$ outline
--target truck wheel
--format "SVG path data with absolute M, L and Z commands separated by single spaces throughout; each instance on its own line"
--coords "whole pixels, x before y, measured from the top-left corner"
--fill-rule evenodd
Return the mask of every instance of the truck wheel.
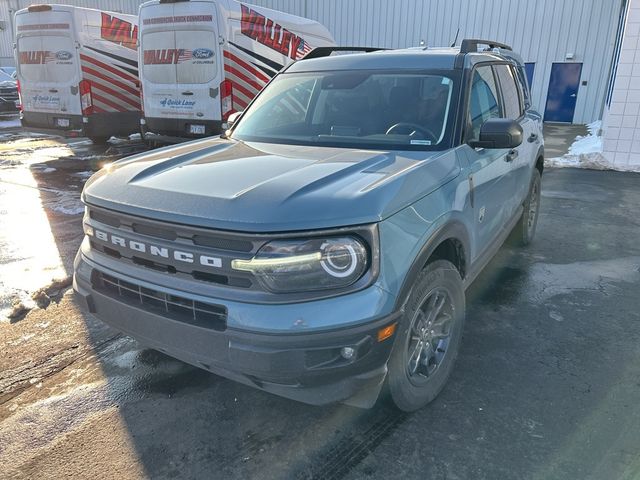
M 460 346 L 465 315 L 465 298 L 462 280 L 458 271 L 450 261 L 438 260 L 427 265 L 419 276 L 407 302 L 404 314 L 399 325 L 399 330 L 389 362 L 386 388 L 391 400 L 399 410 L 408 412 L 415 411 L 432 401 L 442 390 L 453 368 Z
M 110 137 L 98 136 L 89 136 L 89 138 L 95 146 L 96 145 L 106 145 Z
M 523 205 L 524 208 L 523 213 L 519 221 L 516 225 L 511 235 L 511 243 L 520 246 L 525 246 L 531 243 L 534 237 L 539 215 L 540 198 L 541 178 L 540 172 L 534 168 L 530 186 L 529 193 Z

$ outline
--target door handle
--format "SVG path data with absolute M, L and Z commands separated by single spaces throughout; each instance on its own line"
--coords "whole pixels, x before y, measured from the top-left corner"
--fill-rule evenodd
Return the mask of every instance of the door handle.
M 56 89 L 49 89 L 49 92 L 52 93 L 58 93 L 58 90 Z
M 573 93 L 575 94 L 570 95 L 571 98 L 576 98 L 577 96 L 577 94 Z
M 513 149 L 509 151 L 510 152 L 506 155 L 505 160 L 507 162 L 511 162 L 519 156 L 519 152 L 517 150 Z
M 189 91 L 184 91 L 186 92 L 182 92 L 182 95 L 189 96 L 193 95 L 193 92 Z
M 535 133 L 531 133 L 531 134 L 528 138 L 528 142 L 531 143 L 535 142 L 538 138 L 538 135 Z

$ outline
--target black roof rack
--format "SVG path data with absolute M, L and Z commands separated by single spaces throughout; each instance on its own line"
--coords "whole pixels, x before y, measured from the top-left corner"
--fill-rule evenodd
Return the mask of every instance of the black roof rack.
M 478 45 L 487 45 L 489 49 L 498 48 L 512 51 L 513 50 L 511 46 L 494 41 L 490 40 L 474 39 L 464 39 L 461 44 L 460 51 L 462 54 L 478 52 Z
M 338 51 L 343 51 L 364 52 L 368 53 L 376 51 L 385 50 L 389 50 L 385 48 L 375 47 L 344 47 L 332 46 L 330 47 L 317 47 L 312 50 L 302 58 L 299 60 L 305 60 L 324 57 L 331 55 L 331 53 Z

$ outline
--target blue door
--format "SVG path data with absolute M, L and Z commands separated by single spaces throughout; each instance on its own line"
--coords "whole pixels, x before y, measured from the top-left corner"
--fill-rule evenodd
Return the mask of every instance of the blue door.
M 547 99 L 544 117 L 544 121 L 572 123 L 576 104 L 582 67 L 582 63 L 553 63 L 552 67 Z
M 533 77 L 534 77 L 535 63 L 531 62 L 524 63 L 525 71 L 528 83 L 530 89 L 532 89 Z

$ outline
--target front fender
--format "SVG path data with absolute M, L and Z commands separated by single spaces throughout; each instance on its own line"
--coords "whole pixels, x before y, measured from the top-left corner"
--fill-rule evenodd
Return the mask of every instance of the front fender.
M 463 264 L 469 266 L 471 251 L 471 236 L 462 210 L 452 209 L 456 196 L 456 188 L 453 184 L 448 192 L 442 192 L 428 197 L 381 222 L 379 230 L 380 236 L 381 260 L 379 281 L 383 283 L 381 287 L 393 294 L 396 298 L 396 309 L 403 308 L 413 286 L 415 279 L 426 264 L 431 255 L 442 242 L 450 238 L 455 239 L 461 244 L 463 251 Z M 441 212 L 448 212 L 444 216 Z

